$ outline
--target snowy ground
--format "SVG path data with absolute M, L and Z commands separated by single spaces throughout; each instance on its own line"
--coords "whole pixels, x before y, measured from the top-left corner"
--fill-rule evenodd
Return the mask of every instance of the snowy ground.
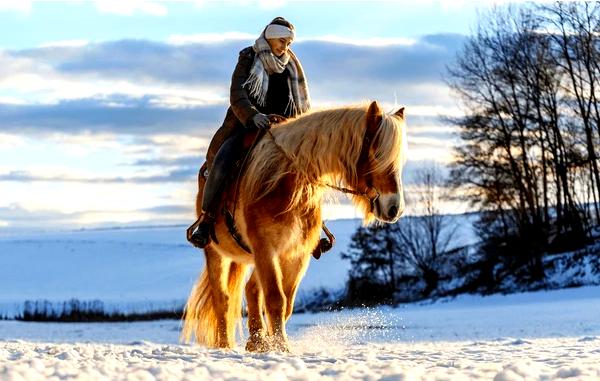
M 232 352 L 178 344 L 180 322 L 168 320 L 151 322 L 79 324 L 0 321 L 0 380 L 284 380 L 460 380 L 479 379 L 505 381 L 513 380 L 600 379 L 600 286 L 544 292 L 485 297 L 466 296 L 434 303 L 404 305 L 395 309 L 387 308 L 293 315 L 288 327 L 292 349 L 290 354 L 250 354 L 243 351 L 243 342 Z M 50 232 L 0 232 L 0 313 L 9 316 L 18 314 L 25 300 L 49 300 L 59 304 L 74 297 L 82 301 L 100 300 L 109 311 L 138 312 L 169 308 L 183 303 L 202 266 L 202 254 L 184 242 L 182 227 L 145 228 Z M 348 247 L 351 234 L 359 224 L 357 220 L 332 221 L 329 227 L 336 233 L 338 245 L 319 261 L 313 261 L 301 286 L 304 293 L 319 287 L 334 289 L 343 286 L 349 265 L 340 259 L 340 252 Z M 472 243 L 475 238 L 466 227 L 460 234 L 462 244 Z
M 209 350 L 201 347 L 177 344 L 179 321 L 87 324 L 0 322 L 0 380 L 104 379 L 125 380 L 284 380 L 458 380 L 480 379 L 491 380 L 542 380 L 563 379 L 600 380 L 600 287 L 584 288 L 489 297 L 464 296 L 431 304 L 413 304 L 394 309 L 388 308 L 294 315 L 289 324 L 292 354 L 248 354 L 240 347 L 232 351 Z

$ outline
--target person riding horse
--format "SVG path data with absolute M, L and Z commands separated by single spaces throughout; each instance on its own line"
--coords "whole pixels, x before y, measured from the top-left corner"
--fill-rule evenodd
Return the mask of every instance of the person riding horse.
M 220 204 L 220 196 L 223 191 L 226 180 L 234 163 L 239 160 L 244 136 L 249 129 L 269 129 L 272 121 L 279 120 L 278 116 L 295 117 L 311 109 L 307 81 L 300 61 L 289 47 L 295 37 L 294 26 L 282 17 L 277 17 L 268 24 L 253 45 L 240 51 L 238 62 L 232 77 L 230 92 L 230 105 L 223 124 L 213 137 L 207 153 L 207 170 L 199 175 L 207 177 L 202 200 L 202 212 L 199 223 L 189 239 L 195 247 L 203 248 L 210 243 L 212 232 Z

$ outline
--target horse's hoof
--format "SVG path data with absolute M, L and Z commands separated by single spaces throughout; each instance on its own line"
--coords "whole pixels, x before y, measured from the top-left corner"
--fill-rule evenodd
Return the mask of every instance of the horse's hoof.
M 272 345 L 272 350 L 277 352 L 281 352 L 288 353 L 290 352 L 289 344 L 285 341 L 277 340 Z
M 289 345 L 287 339 L 279 337 L 269 337 L 268 340 L 269 347 L 269 351 L 276 352 L 283 352 L 288 353 L 290 352 Z
M 259 336 L 254 336 L 256 337 L 251 337 L 246 344 L 245 349 L 250 352 L 265 352 L 269 351 L 270 348 L 267 342 L 264 338 Z

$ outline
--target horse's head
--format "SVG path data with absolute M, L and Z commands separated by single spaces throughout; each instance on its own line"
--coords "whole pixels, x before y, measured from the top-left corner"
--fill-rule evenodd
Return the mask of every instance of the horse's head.
M 405 206 L 401 176 L 406 152 L 406 138 L 403 107 L 391 115 L 383 114 L 376 102 L 372 102 L 368 109 L 366 116 L 366 130 L 363 140 L 363 144 L 357 168 L 358 182 L 358 189 L 364 189 L 368 199 L 367 203 L 364 196 L 359 202 L 365 212 L 365 223 L 370 222 L 373 218 L 385 222 L 394 222 L 398 220 L 403 212 Z

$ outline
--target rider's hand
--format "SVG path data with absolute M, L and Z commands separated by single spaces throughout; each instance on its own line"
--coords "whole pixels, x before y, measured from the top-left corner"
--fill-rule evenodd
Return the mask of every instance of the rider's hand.
M 264 114 L 260 113 L 258 113 L 252 117 L 252 120 L 256 127 L 260 129 L 268 129 L 270 126 L 270 121 L 268 116 Z
M 286 121 L 287 119 L 287 118 L 277 114 L 269 114 L 268 117 L 272 125 L 273 124 L 278 124 Z

